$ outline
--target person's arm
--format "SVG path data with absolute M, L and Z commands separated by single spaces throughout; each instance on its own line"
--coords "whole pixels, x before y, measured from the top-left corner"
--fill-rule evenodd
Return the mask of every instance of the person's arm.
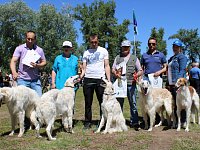
M 110 79 L 110 68 L 109 61 L 110 60 L 106 59 L 104 61 L 105 66 L 105 70 L 106 76 L 108 81 L 112 81 Z
M 52 89 L 56 88 L 55 80 L 56 78 L 56 74 L 54 70 L 52 70 L 52 76 L 51 74 L 52 78 L 52 82 L 51 80 L 52 84 L 51 82 L 52 86 Z
M 159 76 L 163 73 L 166 72 L 167 68 L 167 63 L 164 63 L 163 66 L 164 67 L 160 70 L 154 73 L 154 77 L 158 77 Z
M 31 62 L 31 65 L 35 68 L 41 68 L 45 66 L 46 64 L 46 60 L 45 59 L 41 59 L 40 62 L 41 63 L 37 63 Z
M 84 76 L 86 71 L 86 62 L 83 62 L 82 67 L 82 71 L 80 75 L 80 78 L 81 80 Z
M 16 65 L 18 61 L 19 58 L 14 56 L 13 56 L 10 63 L 10 67 L 12 74 L 12 76 L 13 80 L 17 80 L 18 74 L 16 70 Z
M 188 58 L 183 55 L 178 58 L 179 68 L 178 78 L 185 77 L 186 75 L 187 59 Z

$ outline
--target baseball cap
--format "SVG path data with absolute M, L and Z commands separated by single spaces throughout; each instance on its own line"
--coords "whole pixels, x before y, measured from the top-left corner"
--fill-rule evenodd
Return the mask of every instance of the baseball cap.
M 129 46 L 130 47 L 131 46 L 131 42 L 129 40 L 125 40 L 121 43 L 121 47 L 125 46 Z
M 173 46 L 174 45 L 181 47 L 183 46 L 183 44 L 180 40 L 176 40 L 173 42 Z
M 63 47 L 70 46 L 68 47 L 72 47 L 72 43 L 69 41 L 64 41 L 63 43 Z

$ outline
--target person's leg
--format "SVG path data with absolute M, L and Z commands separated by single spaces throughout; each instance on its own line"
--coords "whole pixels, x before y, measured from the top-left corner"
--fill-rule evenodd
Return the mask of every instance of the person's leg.
M 101 82 L 103 82 L 99 79 L 98 81 L 97 79 L 97 83 L 95 87 L 95 92 L 99 103 L 100 111 L 100 117 L 101 119 L 102 112 L 101 108 L 101 104 L 103 101 L 103 99 L 104 87 L 101 86 Z
M 34 81 L 31 82 L 31 87 L 30 88 L 34 90 L 38 93 L 39 96 L 42 96 L 42 91 L 41 82 L 39 78 L 38 80 Z
M 87 128 L 90 128 L 92 119 L 92 105 L 93 99 L 94 89 L 94 85 L 92 85 L 92 79 L 85 78 L 84 81 L 83 86 L 83 90 L 85 102 L 85 122 L 84 126 Z
M 123 110 L 124 98 L 116 98 L 120 105 L 122 112 Z
M 127 89 L 127 94 L 129 102 L 130 108 L 130 115 L 131 113 L 130 122 L 130 126 L 133 127 L 137 128 L 139 127 L 138 124 L 138 120 L 139 122 L 138 117 L 137 104 L 136 99 L 136 95 L 135 88 L 136 90 L 136 86 L 135 84 L 131 86 L 128 86 Z

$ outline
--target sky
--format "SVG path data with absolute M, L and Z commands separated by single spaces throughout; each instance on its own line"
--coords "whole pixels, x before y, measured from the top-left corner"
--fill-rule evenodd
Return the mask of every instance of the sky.
M 165 31 L 164 40 L 168 41 L 167 42 L 167 47 L 168 53 L 167 58 L 173 55 L 172 50 L 172 46 L 173 40 L 168 40 L 169 36 L 176 34 L 178 30 L 182 28 L 185 29 L 193 29 L 200 28 L 200 0 L 115 0 L 116 4 L 116 13 L 115 17 L 118 19 L 118 23 L 122 23 L 124 19 L 128 19 L 132 21 L 133 15 L 133 11 L 134 9 L 137 20 L 138 26 L 138 34 L 135 39 L 142 42 L 141 47 L 141 53 L 146 52 L 147 42 L 151 32 L 151 28 L 155 27 L 158 29 L 162 27 Z M 39 10 L 41 4 L 46 3 L 54 4 L 58 10 L 64 5 L 69 4 L 75 7 L 77 4 L 81 4 L 85 3 L 89 5 L 95 0 L 23 0 L 27 5 L 34 10 Z M 80 30 L 80 23 L 75 21 L 75 26 L 78 32 L 79 37 L 78 37 L 77 41 L 79 45 L 83 42 L 82 37 Z M 131 24 L 129 27 L 129 32 L 126 36 L 128 40 L 133 41 L 134 37 L 133 27 Z M 0 0 L 0 4 L 4 3 L 9 2 L 9 0 Z M 105 0 L 106 3 L 109 0 Z M 199 32 L 200 34 L 200 29 Z

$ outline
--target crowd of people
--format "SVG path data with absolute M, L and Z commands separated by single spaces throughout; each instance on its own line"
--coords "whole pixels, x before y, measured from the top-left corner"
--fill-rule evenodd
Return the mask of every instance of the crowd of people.
M 92 107 L 94 91 L 95 91 L 100 107 L 100 115 L 102 114 L 101 109 L 101 105 L 104 91 L 104 87 L 102 85 L 102 78 L 106 78 L 109 81 L 111 81 L 111 72 L 116 80 L 117 79 L 123 77 L 127 78 L 127 96 L 130 107 L 130 126 L 138 130 L 139 125 L 136 96 L 136 84 L 137 80 L 142 78 L 147 81 L 150 73 L 155 77 L 161 77 L 167 72 L 168 81 L 166 85 L 172 94 L 174 99 L 176 98 L 176 89 L 175 84 L 178 78 L 182 77 L 186 78 L 187 58 L 182 51 L 183 43 L 179 40 L 175 40 L 172 46 L 172 48 L 174 55 L 167 61 L 164 54 L 156 49 L 157 42 L 156 38 L 150 37 L 148 40 L 148 51 L 142 55 L 141 60 L 138 59 L 135 55 L 131 54 L 131 42 L 127 40 L 122 41 L 120 51 L 116 57 L 111 69 L 109 65 L 109 54 L 107 50 L 99 45 L 98 35 L 91 35 L 89 38 L 90 46 L 84 53 L 82 58 L 81 72 L 78 71 L 79 69 L 78 57 L 72 53 L 73 47 L 72 43 L 69 41 L 64 41 L 62 47 L 63 49 L 63 53 L 57 56 L 52 67 L 51 80 L 51 88 L 62 89 L 66 80 L 71 76 L 78 74 L 80 75 L 79 82 L 83 81 L 83 90 L 85 105 L 85 120 L 84 129 L 88 129 L 91 128 L 92 122 Z M 42 93 L 42 88 L 40 79 L 39 68 L 46 66 L 46 60 L 44 52 L 36 43 L 36 33 L 33 31 L 26 31 L 26 43 L 18 46 L 15 50 L 10 64 L 10 68 L 12 73 L 12 77 L 6 76 L 4 80 L 0 71 L 0 86 L 7 86 L 8 77 L 17 82 L 17 85 L 24 85 L 36 91 L 41 97 Z M 192 68 L 189 72 L 189 77 L 190 85 L 196 89 L 198 94 L 200 94 L 200 71 L 198 62 L 193 62 Z M 28 65 L 23 62 L 28 51 L 32 51 L 39 55 L 39 60 L 32 62 Z M 117 99 L 123 112 L 124 97 L 118 97 Z M 116 66 L 123 62 L 125 63 L 125 67 L 119 69 Z M 19 64 L 18 69 L 16 69 L 17 62 Z M 77 86 L 74 91 L 77 91 Z

